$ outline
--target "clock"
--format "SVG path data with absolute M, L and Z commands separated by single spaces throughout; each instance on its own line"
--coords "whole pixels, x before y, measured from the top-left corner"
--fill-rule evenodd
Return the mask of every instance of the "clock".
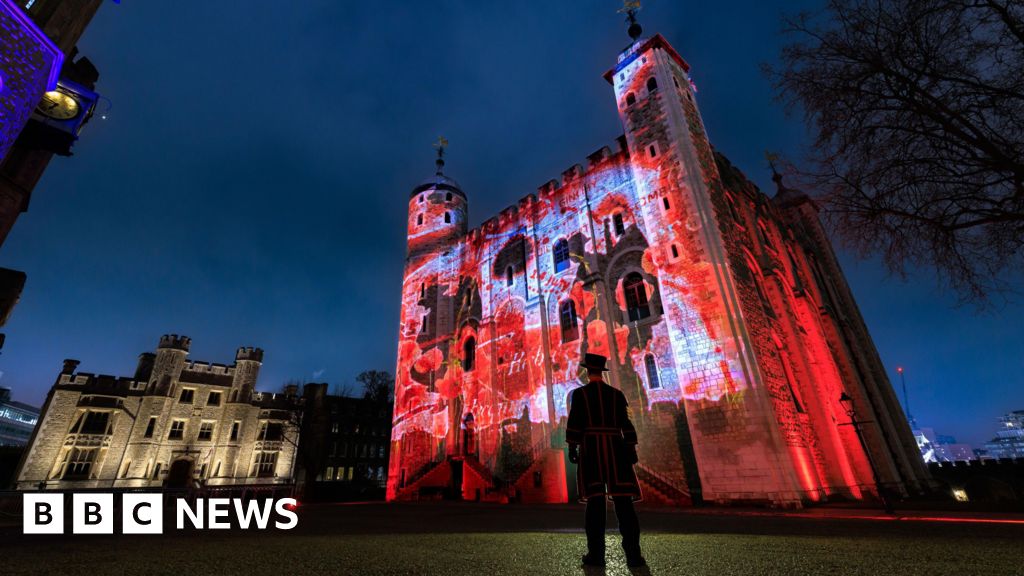
M 69 94 L 59 90 L 54 90 L 45 93 L 40 103 L 37 108 L 37 111 L 46 117 L 58 120 L 69 120 L 78 116 L 81 109 L 77 100 Z

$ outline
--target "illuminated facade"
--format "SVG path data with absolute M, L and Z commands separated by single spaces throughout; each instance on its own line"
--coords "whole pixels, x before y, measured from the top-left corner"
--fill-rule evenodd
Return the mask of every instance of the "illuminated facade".
M 263 356 L 259 348 L 239 348 L 233 366 L 186 360 L 191 340 L 179 335 L 162 336 L 156 353 L 141 353 L 134 377 L 117 377 L 76 372 L 78 360 L 67 360 L 49 394 L 25 456 L 16 475 L 16 487 L 22 490 L 159 487 L 191 488 L 199 485 L 222 488 L 291 485 L 298 441 L 297 388 L 289 394 L 267 394 L 254 391 Z
M 578 361 L 587 351 L 610 357 L 609 382 L 627 394 L 639 436 L 639 475 L 646 500 L 680 505 L 698 500 L 793 505 L 835 497 L 862 498 L 876 490 L 869 461 L 838 400 L 843 391 L 854 398 L 866 439 L 882 483 L 893 492 L 920 492 L 929 482 L 918 450 L 811 200 L 779 183 L 779 192 L 770 200 L 710 146 L 698 111 L 687 65 L 662 36 L 634 40 L 607 74 L 625 132 L 614 148 L 604 148 L 480 226 L 468 231 L 468 194 L 442 172 L 414 189 L 409 199 L 408 248 L 403 287 L 388 493 L 390 501 L 436 494 L 468 499 L 563 502 L 574 498 L 574 468 L 565 458 L 564 437 L 568 393 L 579 384 Z

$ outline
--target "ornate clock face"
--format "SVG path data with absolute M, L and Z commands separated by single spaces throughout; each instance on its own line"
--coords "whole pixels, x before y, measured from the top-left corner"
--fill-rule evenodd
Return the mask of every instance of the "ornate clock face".
M 80 111 L 80 107 L 77 101 L 72 97 L 64 92 L 56 91 L 51 91 L 45 93 L 38 107 L 38 111 L 42 114 L 48 117 L 60 120 L 67 120 L 76 117 Z

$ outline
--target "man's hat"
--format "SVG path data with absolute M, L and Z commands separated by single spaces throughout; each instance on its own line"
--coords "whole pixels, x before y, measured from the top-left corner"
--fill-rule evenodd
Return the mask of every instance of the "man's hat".
M 607 363 L 607 358 L 601 355 L 593 354 L 587 353 L 589 354 L 585 354 L 584 360 L 579 366 L 589 370 L 606 372 L 609 371 L 606 365 Z

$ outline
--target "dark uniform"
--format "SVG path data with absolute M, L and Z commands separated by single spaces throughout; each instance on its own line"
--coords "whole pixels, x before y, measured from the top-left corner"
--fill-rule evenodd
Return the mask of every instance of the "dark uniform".
M 632 465 L 636 462 L 637 435 L 628 415 L 626 399 L 622 392 L 593 377 L 588 384 L 571 392 L 566 437 L 571 453 L 578 447 L 577 486 L 581 501 L 587 501 L 586 526 L 589 552 L 588 556 L 603 561 L 606 508 L 606 498 L 613 499 L 624 549 L 628 558 L 640 558 L 639 525 L 632 503 L 641 499 L 641 489 Z M 604 369 L 606 358 L 588 353 L 583 367 L 590 369 Z

